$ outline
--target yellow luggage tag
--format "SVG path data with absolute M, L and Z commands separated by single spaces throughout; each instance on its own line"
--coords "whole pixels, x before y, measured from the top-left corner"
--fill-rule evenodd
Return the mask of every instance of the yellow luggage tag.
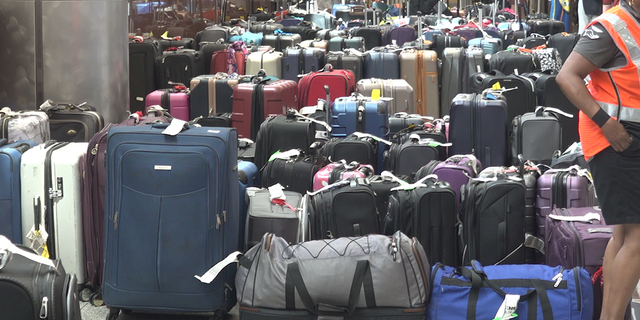
M 374 102 L 375 101 L 380 99 L 380 89 L 373 89 L 371 94 L 371 98 Z

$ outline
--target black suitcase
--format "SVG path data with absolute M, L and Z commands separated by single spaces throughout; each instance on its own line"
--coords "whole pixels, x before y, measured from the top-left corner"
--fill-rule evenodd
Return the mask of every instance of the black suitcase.
M 85 103 L 77 105 L 71 104 L 56 104 L 48 99 L 39 109 L 46 112 L 49 118 L 50 136 L 51 139 L 59 142 L 87 142 L 98 132 L 104 127 L 104 118 L 96 111 L 95 107 L 89 106 Z
M 340 37 L 347 38 L 348 34 L 344 31 L 340 30 L 336 30 L 326 29 L 325 30 L 321 30 L 317 31 L 315 38 L 319 40 L 325 40 L 329 41 L 332 38 L 336 37 Z
M 206 117 L 202 117 L 195 119 L 195 123 L 205 127 L 232 127 L 231 117 L 231 113 L 224 113 L 214 116 Z
M 178 49 L 180 50 L 163 52 L 163 55 L 156 58 L 156 85 L 157 89 L 164 89 L 173 87 L 168 83 L 170 82 L 188 84 L 193 77 L 204 74 L 204 67 L 202 54 L 198 51 L 189 49 Z
M 309 26 L 301 23 L 300 25 L 283 27 L 282 30 L 285 33 L 299 34 L 301 37 L 301 41 L 314 39 L 316 36 L 317 30 L 316 30 Z
M 511 149 L 511 157 L 513 162 L 517 162 L 517 156 L 521 155 L 526 159 L 534 162 L 543 164 L 547 166 L 551 164 L 554 154 L 562 152 L 561 147 L 562 130 L 558 117 L 563 116 L 550 112 L 546 112 L 542 107 L 533 112 L 529 112 L 515 117 L 512 121 L 510 135 Z
M 551 48 L 556 48 L 558 51 L 563 62 L 564 63 L 570 54 L 580 38 L 580 34 L 574 33 L 569 34 L 561 33 L 551 35 L 547 41 L 547 46 Z
M 325 56 L 325 62 L 332 65 L 334 69 L 344 69 L 351 70 L 354 74 L 356 82 L 363 78 L 364 60 L 363 56 L 351 53 L 350 51 L 343 52 L 331 52 Z
M 229 28 L 220 26 L 210 26 L 201 31 L 197 33 L 194 39 L 194 45 L 195 45 L 194 49 L 201 50 L 201 45 L 203 42 L 212 43 L 219 42 L 217 41 L 225 42 L 229 40 Z
M 379 221 L 381 230 L 379 231 L 382 235 L 384 233 L 385 219 L 388 211 L 389 203 L 389 198 L 392 193 L 391 189 L 395 188 L 400 186 L 400 182 L 388 176 L 375 175 L 368 178 L 370 185 L 374 192 L 376 197 L 376 205 L 378 212 Z
M 496 181 L 479 179 L 472 179 L 462 190 L 461 216 L 463 228 L 463 241 L 464 245 L 463 264 L 468 266 L 471 260 L 476 260 L 483 265 L 504 264 L 521 264 L 525 262 L 525 249 L 523 244 L 525 239 L 525 186 L 522 180 L 508 177 L 498 177 Z
M 195 43 L 193 38 L 183 38 L 179 40 L 168 40 L 162 39 L 158 40 L 160 45 L 160 48 L 161 52 L 165 51 L 168 49 L 173 47 L 183 49 L 195 49 Z
M 3 249 L 0 253 L 0 301 L 1 319 L 22 320 L 47 319 L 74 320 L 81 320 L 81 316 L 77 292 L 78 286 L 75 274 L 67 274 L 60 260 L 50 260 L 40 257 L 28 248 L 12 246 L 12 248 L 2 245 Z M 51 265 L 36 262 L 39 258 Z M 4 238 L 0 241 L 9 243 L 8 239 Z
M 495 71 L 473 74 L 469 81 L 469 93 L 480 93 L 487 89 L 491 88 L 498 83 L 503 88 L 508 90 L 502 93 L 506 99 L 507 104 L 508 124 L 517 116 L 529 112 L 533 112 L 537 104 L 533 81 L 526 77 L 514 75 L 505 76 L 505 75 Z
M 434 145 L 437 141 L 428 138 L 424 139 L 420 136 L 416 134 L 412 134 L 399 143 L 394 143 L 385 154 L 384 160 L 386 169 L 393 172 L 396 175 L 406 175 L 413 177 L 418 170 L 432 160 L 436 160 L 440 159 L 438 145 Z
M 366 27 L 355 28 L 352 33 L 353 37 L 359 37 L 364 38 L 365 50 L 370 50 L 376 47 L 382 46 L 382 36 L 380 28 L 376 26 L 368 26 Z
M 328 159 L 328 162 L 336 162 L 344 160 L 348 163 L 355 161 L 361 164 L 370 164 L 378 173 L 378 168 L 382 165 L 378 163 L 378 143 L 374 138 L 367 136 L 359 136 L 358 133 L 348 135 L 345 139 L 338 138 L 334 138 L 329 141 L 322 147 L 321 152 L 322 157 Z
M 275 35 L 265 35 L 261 45 L 270 46 L 279 52 L 284 52 L 286 48 L 294 47 L 302 41 L 302 37 L 298 34 L 284 35 L 277 34 Z
M 422 180 L 423 186 L 405 190 L 394 190 L 389 199 L 389 208 L 385 220 L 385 234 L 390 235 L 399 230 L 410 237 L 416 237 L 424 248 L 429 261 L 437 261 L 449 266 L 460 266 L 460 256 L 458 252 L 458 233 L 456 207 L 456 194 L 447 182 L 431 179 Z
M 275 157 L 269 161 L 261 168 L 260 185 L 264 187 L 271 186 L 278 183 L 283 186 L 285 190 L 297 192 L 303 194 L 313 190 L 313 177 L 320 168 L 315 157 L 302 155 L 298 156 L 293 155 L 285 158 L 281 156 Z
M 506 75 L 514 74 L 514 70 L 518 70 L 518 74 L 533 72 L 540 68 L 540 62 L 537 57 L 531 54 L 522 53 L 518 51 L 499 51 L 491 56 L 489 60 L 489 70 L 497 70 Z
M 528 49 L 533 49 L 540 46 L 545 45 L 546 45 L 547 41 L 547 39 L 543 36 L 538 35 L 540 34 L 535 34 L 531 35 L 526 37 L 526 38 L 518 40 L 515 45 Z
M 155 71 L 155 60 L 160 54 L 160 46 L 158 41 L 152 40 L 146 40 L 143 42 L 129 42 L 129 66 L 130 110 L 133 114 L 138 111 L 144 112 L 145 108 L 144 98 L 150 93 L 156 90 Z
M 529 33 L 535 33 L 543 35 L 553 35 L 559 33 L 565 32 L 565 26 L 563 22 L 558 20 L 544 19 L 534 19 L 526 21 L 526 22 L 529 27 Z
M 229 48 L 230 44 L 220 41 L 215 42 L 200 42 L 200 50 L 202 54 L 203 67 L 203 71 L 205 74 L 209 74 L 211 69 L 211 62 L 213 54 L 217 51 L 224 50 Z
M 374 192 L 366 179 L 359 178 L 343 180 L 333 185 L 334 187 L 319 190 L 309 194 L 307 206 L 310 227 L 309 231 L 311 240 L 328 239 L 333 239 L 341 237 L 354 237 L 379 233 L 379 221 Z
M 265 23 L 252 23 L 249 29 L 252 33 L 272 34 L 277 30 L 279 29 L 283 29 L 284 26 L 281 24 L 263 22 Z
M 434 34 L 432 44 L 432 50 L 436 51 L 438 58 L 442 60 L 442 55 L 444 48 L 449 47 L 461 47 L 466 48 L 467 44 L 465 39 L 457 35 L 444 35 Z

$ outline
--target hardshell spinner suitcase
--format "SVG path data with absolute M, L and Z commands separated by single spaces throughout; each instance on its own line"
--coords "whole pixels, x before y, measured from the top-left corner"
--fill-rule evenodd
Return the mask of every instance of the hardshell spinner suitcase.
M 6 139 L 10 141 L 31 140 L 40 144 L 50 140 L 50 128 L 49 119 L 46 113 L 41 111 L 12 111 L 7 107 L 0 109 L 0 139 Z
M 61 142 L 88 142 L 94 134 L 101 130 L 104 125 L 104 118 L 96 111 L 94 107 L 88 106 L 84 103 L 78 105 L 70 104 L 55 104 L 49 100 L 40 106 L 40 110 L 47 112 L 49 120 L 51 139 Z
M 270 51 L 254 52 L 250 53 L 247 57 L 246 62 L 246 71 L 245 69 L 247 75 L 257 75 L 260 70 L 265 70 L 267 76 L 272 76 L 278 78 L 282 78 L 282 53 L 271 50 Z
M 363 27 L 357 28 L 352 32 L 353 36 L 364 38 L 365 50 L 370 50 L 374 48 L 382 45 L 381 31 L 379 27 L 375 26 L 368 27 Z
M 497 100 L 491 100 L 481 95 L 475 94 L 459 94 L 453 100 L 451 106 L 451 121 L 449 129 L 449 140 L 452 144 L 448 152 L 455 155 L 472 154 L 486 166 L 505 166 L 508 162 L 508 135 L 507 108 L 505 99 L 499 95 Z
M 88 146 L 86 142 L 71 143 L 65 142 L 58 143 L 52 142 L 33 147 L 24 153 L 21 162 L 21 195 L 23 244 L 33 245 L 27 235 L 37 222 L 49 234 L 46 243 L 50 256 L 55 259 L 60 259 L 66 266 L 70 273 L 76 274 L 79 283 L 86 283 L 86 278 L 82 221 L 82 192 L 84 168 L 84 162 Z M 38 245 L 34 245 L 34 249 L 40 249 Z
M 3 187 L 0 190 L 0 235 L 7 237 L 13 244 L 22 244 L 22 222 L 20 166 L 22 154 L 32 147 L 36 146 L 35 142 L 27 140 L 24 140 L 13 143 L 0 146 L 0 183 Z
M 0 247 L 5 254 L 0 258 L 0 297 L 0 310 L 4 319 L 19 320 L 48 319 L 73 320 L 81 320 L 81 315 L 77 292 L 78 286 L 75 274 L 66 272 L 60 259 L 50 260 L 40 257 L 28 248 L 15 246 L 7 239 L 0 235 Z
M 464 65 L 464 60 L 465 56 L 464 54 L 465 48 L 453 47 L 451 48 L 445 48 L 443 52 L 442 63 L 441 98 L 440 115 L 441 117 L 449 114 L 449 110 L 453 99 L 457 94 L 463 92 L 461 87 L 462 85 L 462 80 Z
M 147 109 L 151 106 L 158 105 L 164 109 L 169 111 L 170 114 L 174 117 L 181 120 L 187 121 L 191 120 L 190 115 L 190 109 L 189 96 L 186 92 L 182 92 L 172 89 L 165 89 L 163 90 L 157 90 L 151 93 L 146 97 L 145 102 Z
M 326 93 L 324 86 L 327 85 L 332 96 L 335 97 L 345 97 L 351 95 L 355 90 L 356 81 L 353 71 L 341 69 L 335 69 L 328 63 L 325 67 L 317 72 L 313 72 L 306 75 L 301 79 L 298 85 L 298 106 L 301 108 L 307 106 L 312 106 L 317 105 L 318 99 L 326 99 Z
M 464 50 L 464 62 L 462 68 L 461 79 L 461 93 L 469 93 L 469 79 L 471 74 L 484 72 L 485 68 L 485 51 L 481 48 L 474 47 L 470 47 Z
M 201 116 L 207 117 L 222 113 L 230 113 L 234 110 L 232 109 L 233 101 L 233 93 L 234 89 L 238 84 L 238 80 L 220 78 L 213 75 L 202 75 L 192 79 L 190 83 L 190 107 L 189 109 L 190 113 L 189 118 L 194 119 Z
M 156 90 L 156 84 L 155 80 L 156 74 L 155 61 L 157 56 L 160 55 L 159 42 L 151 40 L 142 42 L 129 42 L 129 68 L 130 112 L 144 111 L 144 98 L 150 93 Z
M 367 79 L 375 78 L 384 79 L 399 79 L 400 75 L 399 58 L 397 53 L 388 51 L 383 48 L 376 48 L 367 52 L 365 56 L 364 67 L 364 78 Z
M 267 45 L 273 47 L 276 51 L 280 52 L 284 52 L 286 48 L 290 47 L 294 47 L 302 41 L 302 37 L 298 34 L 294 34 L 284 35 L 277 34 L 275 35 L 265 35 L 262 44 Z
M 355 54 L 353 51 L 349 50 L 344 52 L 329 52 L 326 56 L 325 60 L 326 64 L 331 64 L 335 70 L 339 69 L 350 70 L 354 74 L 355 82 L 359 81 L 363 78 L 364 66 L 364 55 Z
M 391 234 L 396 231 L 400 231 L 410 237 L 415 237 L 423 245 L 429 261 L 437 261 L 449 266 L 456 266 L 460 265 L 458 250 L 458 235 L 455 193 L 448 183 L 439 180 L 426 178 L 423 182 L 425 186 L 412 189 L 392 191 L 389 201 L 389 211 L 385 220 L 385 234 Z
M 336 316 L 345 320 L 370 320 L 377 319 L 400 320 L 424 320 L 425 306 L 430 294 L 429 283 L 429 262 L 419 242 L 398 232 L 394 236 L 370 235 L 365 237 L 312 241 L 289 245 L 284 239 L 267 233 L 260 243 L 252 248 L 242 260 L 236 278 L 237 293 L 241 318 L 270 320 L 285 319 L 318 319 L 318 312 L 328 316 Z M 316 311 L 316 305 L 322 306 L 320 311 Z M 397 248 L 397 253 L 389 248 Z
M 407 81 L 400 79 L 385 80 L 379 79 L 364 79 L 357 82 L 356 87 L 356 92 L 365 96 L 371 96 L 373 90 L 377 88 L 380 92 L 380 97 L 387 98 L 391 98 L 392 100 L 388 102 L 388 113 L 393 114 L 403 112 L 410 114 L 416 114 L 415 106 L 414 89 L 409 85 Z
M 218 310 L 229 310 L 235 303 L 235 297 L 226 291 L 233 290 L 233 270 L 227 268 L 210 284 L 201 283 L 193 275 L 202 275 L 213 265 L 234 251 L 239 250 L 239 207 L 237 160 L 237 132 L 232 128 L 189 127 L 172 136 L 162 134 L 168 125 L 142 126 L 112 128 L 109 132 L 106 157 L 107 175 L 105 217 L 105 254 L 103 298 L 117 318 L 118 308 L 159 312 L 212 312 Z
M 304 227 L 301 223 L 300 214 L 303 196 L 299 193 L 291 191 L 283 191 L 284 199 L 280 198 L 273 198 L 269 189 L 259 188 L 248 188 L 246 192 L 246 197 L 248 200 L 248 208 L 246 222 L 246 231 L 245 248 L 249 249 L 260 242 L 264 233 L 271 233 L 286 240 L 289 243 L 299 243 L 300 229 Z
M 340 37 L 334 37 L 329 40 L 328 47 L 328 51 L 342 51 L 345 49 L 350 48 L 355 49 L 363 52 L 365 47 L 364 43 L 364 39 L 360 37 L 355 37 L 347 39 Z
M 297 82 L 300 78 L 299 75 L 315 72 L 324 67 L 325 63 L 325 51 L 318 49 L 296 48 L 288 48 L 283 52 L 282 65 L 282 78 L 288 80 L 293 80 Z
M 168 83 L 170 82 L 187 84 L 193 78 L 204 73 L 203 55 L 198 51 L 187 49 L 180 49 L 176 51 L 166 51 L 160 56 L 156 57 L 156 88 L 160 89 L 173 87 Z
M 435 51 L 429 50 L 404 49 L 399 55 L 400 59 L 400 73 L 402 77 L 414 89 L 415 107 L 415 113 L 422 115 L 435 117 L 439 117 L 439 108 L 440 94 L 438 74 L 438 59 Z
M 444 35 L 440 35 L 436 34 L 433 35 L 432 48 L 436 52 L 439 59 L 441 60 L 444 49 L 450 47 L 468 47 L 465 39 L 457 35 L 449 35 L 451 34 Z

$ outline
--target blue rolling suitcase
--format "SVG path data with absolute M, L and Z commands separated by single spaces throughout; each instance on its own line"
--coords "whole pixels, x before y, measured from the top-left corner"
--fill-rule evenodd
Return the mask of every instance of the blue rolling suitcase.
M 373 78 L 386 79 L 400 79 L 400 61 L 397 53 L 388 51 L 383 48 L 375 48 L 368 52 L 365 57 L 364 68 L 364 78 L 367 79 Z
M 24 140 L 9 144 L 5 144 L 7 139 L 0 140 L 0 235 L 4 235 L 15 244 L 22 244 L 21 204 L 20 169 L 21 157 L 24 152 L 37 144 L 36 142 L 29 140 Z
M 116 319 L 120 309 L 156 312 L 223 312 L 231 309 L 235 302 L 233 268 L 226 268 L 209 284 L 204 284 L 194 277 L 205 273 L 212 266 L 239 248 L 239 206 L 237 161 L 238 135 L 234 128 L 186 127 L 178 125 L 176 135 L 162 134 L 168 125 L 126 127 L 115 127 L 109 130 L 106 156 L 105 255 L 103 297 L 110 310 L 109 319 Z
M 316 72 L 324 67 L 325 63 L 325 51 L 321 49 L 305 48 L 288 48 L 283 52 L 282 65 L 282 79 L 291 80 L 298 82 L 300 78 L 297 76 L 312 72 Z

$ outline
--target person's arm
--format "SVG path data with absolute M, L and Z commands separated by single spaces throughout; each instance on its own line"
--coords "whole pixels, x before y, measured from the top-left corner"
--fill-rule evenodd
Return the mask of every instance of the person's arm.
M 556 80 L 560 88 L 566 96 L 573 104 L 590 118 L 593 118 L 601 109 L 599 105 L 593 98 L 586 87 L 583 80 L 588 74 L 598 67 L 592 63 L 577 52 L 573 51 L 567 59 L 557 76 Z M 609 142 L 614 150 L 618 152 L 625 150 L 631 144 L 631 139 L 628 133 L 620 123 L 612 118 L 609 118 L 601 128 L 606 138 Z

